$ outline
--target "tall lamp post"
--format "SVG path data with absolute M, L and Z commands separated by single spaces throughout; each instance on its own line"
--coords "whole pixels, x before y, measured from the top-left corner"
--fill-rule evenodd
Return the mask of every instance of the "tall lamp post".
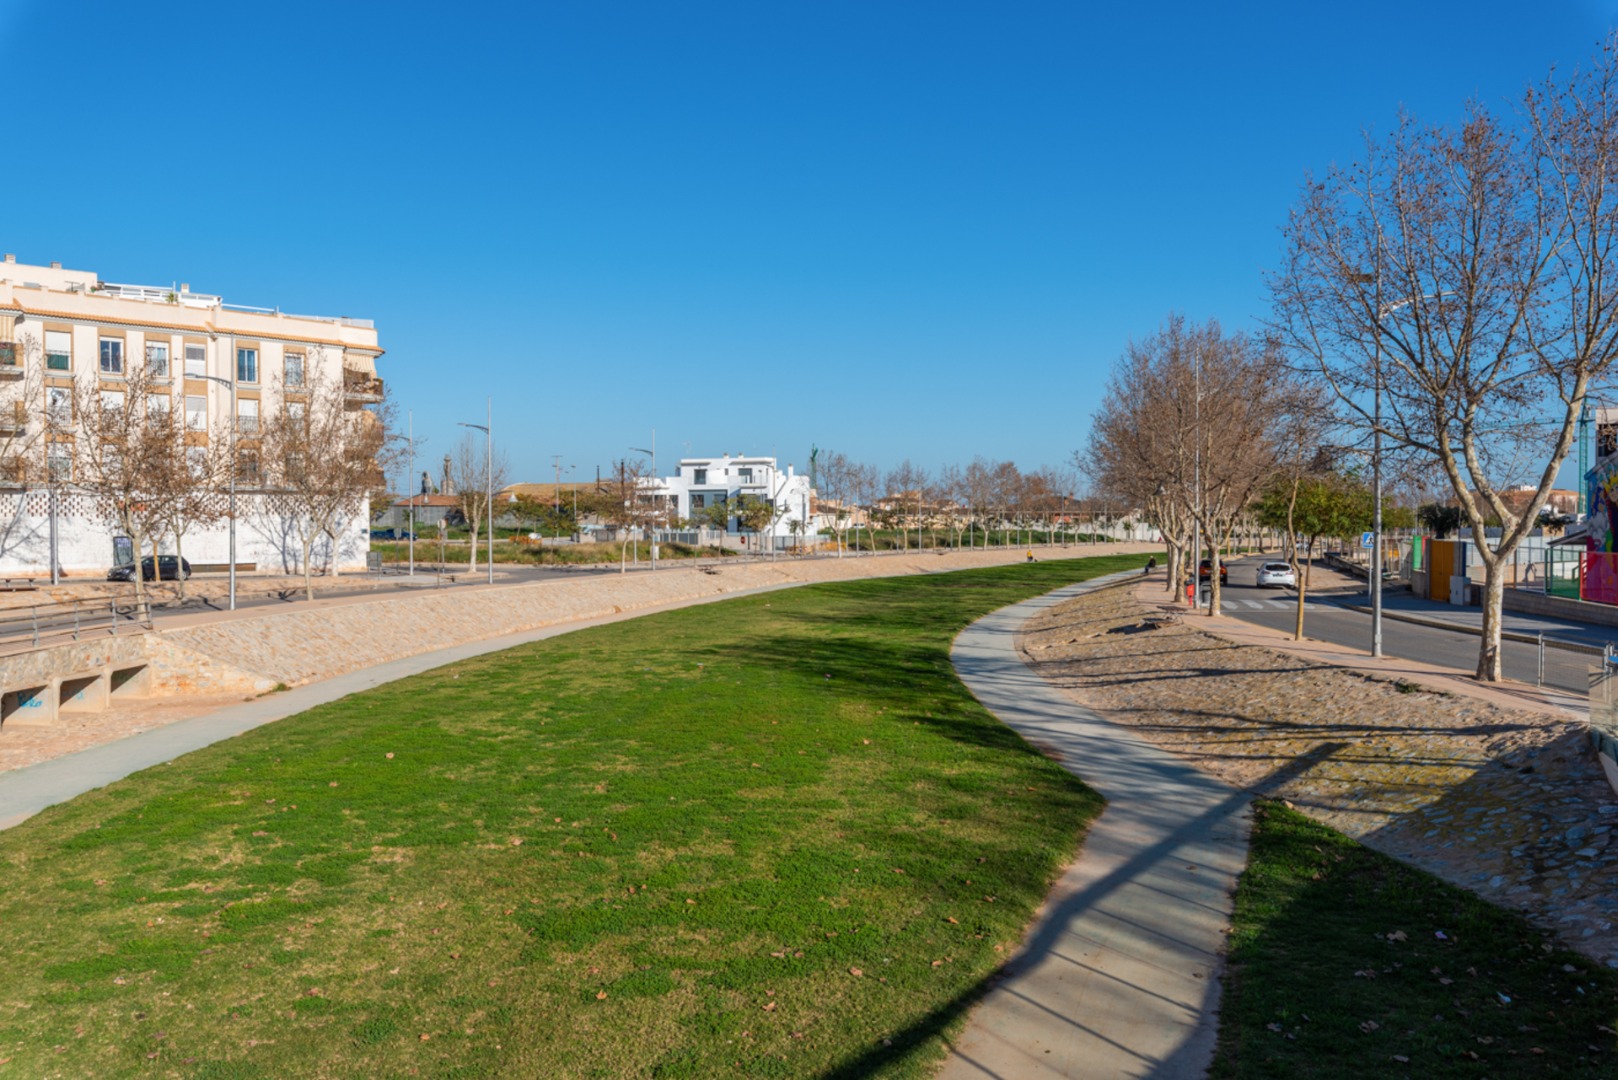
M 1368 589 L 1372 608 L 1371 656 L 1383 656 L 1383 598 L 1382 577 L 1384 553 L 1383 536 L 1381 455 L 1382 323 L 1388 315 L 1419 300 L 1439 300 L 1454 293 L 1450 290 L 1440 290 L 1436 293 L 1410 297 L 1384 304 L 1382 300 L 1380 272 L 1351 274 L 1351 281 L 1362 284 L 1369 283 L 1374 285 L 1373 299 L 1374 325 L 1372 441 L 1371 455 L 1373 496 L 1372 551 L 1370 562 Z
M 648 454 L 651 460 L 652 478 L 653 483 L 652 496 L 652 519 L 653 523 L 651 547 L 651 568 L 654 572 L 657 568 L 658 558 L 657 524 L 658 516 L 657 489 L 658 480 L 656 464 L 656 442 L 655 427 L 652 431 L 652 447 L 648 450 L 643 448 L 629 447 L 632 452 Z
M 186 376 L 190 378 L 199 377 L 228 387 L 231 395 L 231 431 L 228 520 L 229 538 L 228 558 L 229 564 L 229 611 L 237 608 L 237 556 L 236 527 L 237 509 L 236 486 L 238 467 L 237 453 L 239 438 L 238 425 L 236 372 L 233 367 L 231 380 L 215 375 Z
M 492 465 L 492 396 L 488 400 L 488 421 L 486 425 L 458 421 L 458 425 L 483 431 L 486 437 L 486 513 L 488 524 L 488 556 L 487 579 L 489 584 L 493 585 L 494 575 L 493 567 L 494 559 L 494 519 L 492 511 L 493 480 Z

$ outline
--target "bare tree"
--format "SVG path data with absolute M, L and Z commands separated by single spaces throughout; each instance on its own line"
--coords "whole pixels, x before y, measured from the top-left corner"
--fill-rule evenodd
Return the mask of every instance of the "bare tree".
M 301 396 L 289 398 L 284 386 L 277 386 L 274 410 L 265 418 L 260 453 L 264 477 L 273 494 L 273 505 L 289 518 L 299 543 L 307 598 L 313 599 L 312 549 L 322 536 L 330 538 L 332 570 L 338 556 L 339 528 L 360 511 L 367 496 L 390 465 L 399 441 L 392 437 L 386 403 L 368 408 L 351 408 L 343 382 L 312 374 Z M 310 370 L 319 373 L 320 367 L 311 361 Z
M 176 555 L 184 567 L 184 535 L 197 528 L 211 525 L 226 518 L 231 507 L 222 489 L 229 485 L 230 472 L 240 460 L 253 463 L 252 487 L 258 486 L 256 443 L 243 451 L 231 423 L 234 418 L 222 418 L 203 445 L 191 445 L 184 425 L 173 417 L 172 401 L 165 390 L 146 402 L 148 422 L 158 426 L 167 438 L 168 467 L 158 475 L 165 487 L 163 499 L 159 500 L 161 532 L 172 539 Z M 178 597 L 183 600 L 187 594 L 184 573 L 177 578 Z
M 468 432 L 456 445 L 450 461 L 450 474 L 459 511 L 470 531 L 470 549 L 468 573 L 476 573 L 479 535 L 489 511 L 490 492 L 499 490 L 507 484 L 509 470 L 504 450 L 495 447 L 491 466 L 489 448 L 485 439 Z M 492 533 L 493 522 L 486 522 Z
M 1438 466 L 1470 527 L 1486 580 L 1477 678 L 1499 680 L 1502 591 L 1512 556 L 1534 525 L 1574 441 L 1578 418 L 1591 391 L 1610 383 L 1618 338 L 1618 62 L 1615 35 L 1591 64 L 1562 79 L 1554 75 L 1525 95 L 1522 127 L 1509 127 L 1475 104 L 1459 128 L 1423 127 L 1404 115 L 1386 143 L 1367 138 L 1364 160 L 1309 181 L 1287 224 L 1287 259 L 1272 280 L 1275 330 L 1295 356 L 1325 376 L 1356 427 L 1399 454 Z M 1524 452 L 1531 454 L 1533 497 L 1513 506 L 1501 493 L 1523 475 Z M 1487 535 L 1490 518 L 1500 522 L 1498 538 Z
M 1089 457 L 1091 472 L 1108 486 L 1143 498 L 1165 525 L 1195 530 L 1199 538 L 1171 553 L 1171 589 L 1181 557 L 1194 564 L 1185 548 L 1207 546 L 1209 566 L 1211 616 L 1220 608 L 1220 551 L 1227 545 L 1239 519 L 1286 451 L 1294 411 L 1310 400 L 1306 387 L 1245 335 L 1225 335 L 1216 321 L 1194 326 L 1176 314 L 1155 335 L 1131 344 L 1118 365 L 1092 429 Z
M 143 365 L 130 368 L 121 390 L 102 389 L 95 374 L 76 379 L 70 399 L 59 398 L 48 404 L 48 435 L 53 447 L 70 446 L 74 483 L 95 498 L 100 513 L 131 539 L 136 559 L 134 582 L 137 605 L 146 599 L 140 560 L 149 543 L 156 568 L 156 541 L 163 532 L 170 508 L 168 504 L 184 483 L 173 474 L 177 466 L 173 450 L 179 439 L 172 410 L 149 410 L 149 398 L 157 391 L 167 392 L 167 387 L 156 384 L 152 372 Z M 62 401 L 71 400 L 72 417 L 61 416 Z
M 817 495 L 820 510 L 831 524 L 839 559 L 843 556 L 857 498 L 856 481 L 859 466 L 841 452 L 831 451 L 823 454 L 817 464 Z
M 921 546 L 921 522 L 923 505 L 927 494 L 928 478 L 926 470 L 914 464 L 907 458 L 886 477 L 887 497 L 894 507 L 894 519 L 900 535 L 902 549 L 908 550 L 908 527 L 913 523 L 917 529 L 917 548 Z

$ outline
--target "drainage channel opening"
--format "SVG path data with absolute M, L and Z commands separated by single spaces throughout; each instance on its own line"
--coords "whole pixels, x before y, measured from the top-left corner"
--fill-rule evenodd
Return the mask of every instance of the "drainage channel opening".
M 12 720 L 25 721 L 31 718 L 42 719 L 49 715 L 48 702 L 48 687 L 41 686 L 5 692 L 0 699 L 0 723 Z
M 59 706 L 59 711 L 98 711 L 105 708 L 106 700 L 106 693 L 102 675 L 96 674 L 62 679 L 61 684 Z
M 127 668 L 114 670 L 110 675 L 109 693 L 112 698 L 131 698 L 149 696 L 149 670 L 146 664 Z

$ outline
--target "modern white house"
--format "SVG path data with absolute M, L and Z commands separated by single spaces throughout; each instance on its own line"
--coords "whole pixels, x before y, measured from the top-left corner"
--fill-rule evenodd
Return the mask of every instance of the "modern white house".
M 656 478 L 652 492 L 674 518 L 697 519 L 716 504 L 735 504 L 743 495 L 770 500 L 777 510 L 766 535 L 782 539 L 801 535 L 812 537 L 819 528 L 809 477 L 797 473 L 791 464 L 780 470 L 774 457 L 725 456 L 681 458 L 676 475 Z M 743 532 L 734 514 L 727 518 L 726 533 L 735 534 Z
M 0 264 L 0 576 L 50 575 L 53 517 L 57 565 L 70 574 L 103 573 L 113 563 L 115 527 L 96 497 L 74 486 L 81 465 L 75 404 L 82 390 L 97 392 L 104 407 L 160 409 L 185 418 L 187 445 L 198 448 L 223 437 L 235 437 L 238 497 L 237 560 L 271 572 L 298 572 L 302 553 L 272 494 L 260 484 L 256 446 L 260 417 L 273 415 L 284 402 L 293 414 L 306 407 L 312 387 L 341 385 L 347 409 L 362 409 L 383 399 L 375 362 L 383 353 L 371 320 L 287 314 L 281 310 L 228 304 L 219 296 L 192 292 L 188 285 L 144 286 L 105 282 L 94 272 L 20 263 L 8 253 Z M 369 545 L 369 508 L 363 505 L 310 556 L 317 568 L 363 569 Z M 184 535 L 183 554 L 192 563 L 226 563 L 229 526 L 222 520 Z M 151 388 L 144 402 L 127 402 L 130 375 L 140 369 Z M 160 540 L 161 551 L 174 552 L 172 543 Z

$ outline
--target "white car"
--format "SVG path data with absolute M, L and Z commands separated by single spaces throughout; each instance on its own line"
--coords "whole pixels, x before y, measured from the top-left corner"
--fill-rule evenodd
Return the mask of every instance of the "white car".
M 1282 562 L 1266 562 L 1257 570 L 1256 581 L 1257 587 L 1296 587 L 1296 578 L 1291 566 Z

